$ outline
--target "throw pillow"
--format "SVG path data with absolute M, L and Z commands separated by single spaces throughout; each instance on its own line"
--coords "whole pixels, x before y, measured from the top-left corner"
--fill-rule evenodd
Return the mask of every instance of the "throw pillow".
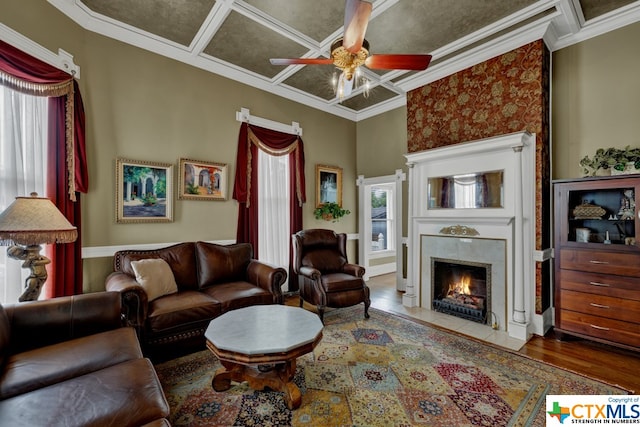
M 200 280 L 200 289 L 219 283 L 247 280 L 245 278 L 248 266 L 252 258 L 253 249 L 251 244 L 247 243 L 242 243 L 226 245 L 221 245 L 198 241 L 196 244 L 198 261 L 197 263 Z
M 148 301 L 152 301 L 162 296 L 178 292 L 177 285 L 172 271 L 168 263 L 162 259 L 156 258 L 154 259 L 144 259 L 136 261 L 132 261 L 131 265 L 135 273 L 137 282 L 143 287 L 148 297 Z

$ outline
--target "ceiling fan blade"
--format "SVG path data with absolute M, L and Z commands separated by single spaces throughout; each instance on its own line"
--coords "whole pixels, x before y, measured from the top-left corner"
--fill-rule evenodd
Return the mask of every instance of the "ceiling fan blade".
M 368 68 L 375 69 L 387 69 L 391 70 L 395 69 L 406 70 L 425 70 L 431 61 L 432 55 L 395 54 L 377 54 L 368 57 L 365 62 L 365 64 Z
M 304 64 L 333 64 L 333 59 L 329 58 L 271 58 L 269 62 L 273 65 L 283 65 Z
M 344 27 L 343 46 L 349 53 L 357 53 L 362 46 L 372 8 L 372 4 L 369 2 L 361 0 L 347 0 L 346 5 Z

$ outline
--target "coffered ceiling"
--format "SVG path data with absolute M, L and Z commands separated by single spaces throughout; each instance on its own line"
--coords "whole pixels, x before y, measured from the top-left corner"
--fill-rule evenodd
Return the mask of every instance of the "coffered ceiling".
M 433 54 L 433 59 L 428 69 L 422 72 L 363 70 L 373 85 L 367 97 L 361 88 L 342 100 L 335 97 L 330 81 L 335 69 L 334 65 L 272 66 L 268 58 L 328 57 L 331 43 L 342 34 L 346 0 L 47 0 L 53 5 L 87 30 L 95 32 L 336 115 L 356 121 L 405 105 L 406 92 L 542 37 L 552 51 L 640 20 L 640 1 L 618 0 L 372 0 L 373 9 L 366 35 L 372 53 L 398 53 Z

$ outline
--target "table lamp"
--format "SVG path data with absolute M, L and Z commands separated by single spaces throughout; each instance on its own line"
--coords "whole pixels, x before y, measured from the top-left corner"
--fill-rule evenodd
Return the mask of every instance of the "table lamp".
M 38 197 L 37 193 L 31 193 L 30 197 L 18 197 L 5 211 L 0 214 L 0 246 L 8 246 L 7 255 L 11 258 L 24 261 L 21 267 L 30 269 L 30 274 L 25 282 L 25 289 L 18 301 L 30 301 L 37 300 L 47 277 L 46 265 L 52 261 L 39 253 L 42 244 L 65 243 L 74 242 L 77 238 L 77 228 L 71 224 L 48 198 Z

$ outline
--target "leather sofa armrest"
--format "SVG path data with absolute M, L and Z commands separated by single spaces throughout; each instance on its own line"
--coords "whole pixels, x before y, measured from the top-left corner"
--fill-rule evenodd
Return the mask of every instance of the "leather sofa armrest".
M 275 267 L 257 260 L 251 260 L 247 268 L 247 279 L 249 282 L 266 290 L 273 294 L 275 303 L 283 304 L 284 300 L 281 287 L 286 280 L 287 276 L 286 270 L 280 267 Z
M 11 351 L 15 353 L 37 348 L 119 328 L 124 326 L 120 295 L 114 292 L 95 292 L 70 296 L 60 297 L 44 300 L 11 304 L 4 306 L 11 329 Z
M 127 325 L 132 326 L 139 332 L 140 332 L 148 313 L 148 297 L 143 287 L 131 276 L 122 272 L 112 272 L 106 279 L 104 288 L 108 291 L 114 291 L 120 293 L 124 312 Z
M 319 280 L 321 276 L 321 272 L 317 269 L 312 267 L 305 266 L 301 266 L 300 268 L 299 266 L 299 274 L 300 274 L 312 280 Z
M 343 270 L 345 273 L 350 274 L 357 277 L 363 277 L 365 273 L 365 268 L 359 265 L 348 263 L 344 265 Z

